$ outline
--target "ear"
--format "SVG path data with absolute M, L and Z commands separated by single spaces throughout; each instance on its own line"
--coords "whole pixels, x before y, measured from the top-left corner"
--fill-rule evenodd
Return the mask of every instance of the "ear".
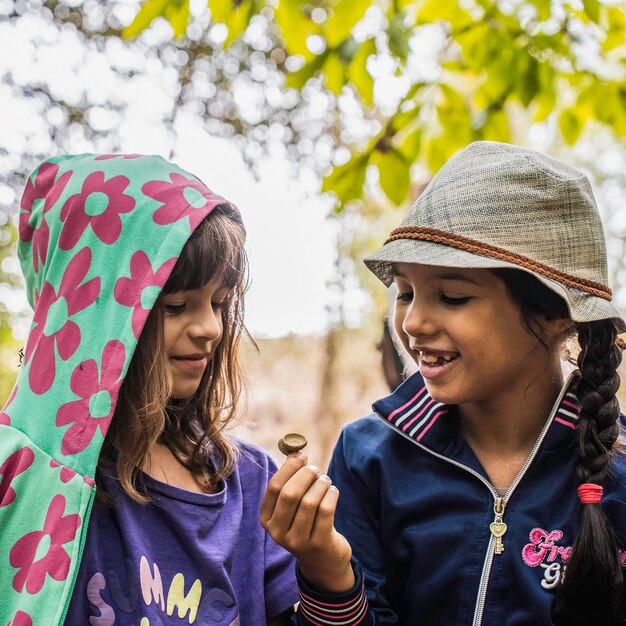
M 543 319 L 538 322 L 538 325 L 544 337 L 549 341 L 555 339 L 559 340 L 563 339 L 573 332 L 577 323 L 569 318 L 564 319 Z

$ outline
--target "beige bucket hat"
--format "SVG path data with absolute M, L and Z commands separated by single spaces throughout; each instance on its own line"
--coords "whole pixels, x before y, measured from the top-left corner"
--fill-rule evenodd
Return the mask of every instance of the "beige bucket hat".
M 572 320 L 582 322 L 613 318 L 619 332 L 626 332 L 626 325 L 611 302 L 612 294 L 608 282 L 604 233 L 590 183 L 584 174 L 553 158 L 529 149 L 509 144 L 483 141 L 473 143 L 452 157 L 435 176 L 411 208 L 400 226 L 392 231 L 381 249 L 365 259 L 365 264 L 388 287 L 393 279 L 393 265 L 400 262 L 463 268 L 513 268 L 529 272 L 566 301 Z

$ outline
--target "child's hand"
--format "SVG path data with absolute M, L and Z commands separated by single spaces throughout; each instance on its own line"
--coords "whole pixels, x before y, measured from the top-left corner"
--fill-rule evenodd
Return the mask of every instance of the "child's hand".
M 268 532 L 274 541 L 292 553 L 298 560 L 301 574 L 311 585 L 321 591 L 340 593 L 350 590 L 356 584 L 350 560 L 352 551 L 346 539 L 334 529 L 333 521 L 339 494 L 327 476 L 320 475 L 319 468 L 306 465 L 307 457 L 302 451 L 288 456 L 284 464 L 270 481 L 261 506 L 261 524 Z

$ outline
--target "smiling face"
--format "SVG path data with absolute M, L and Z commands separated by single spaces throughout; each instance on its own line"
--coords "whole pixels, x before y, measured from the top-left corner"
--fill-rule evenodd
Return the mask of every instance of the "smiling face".
M 435 400 L 448 404 L 500 404 L 522 399 L 532 382 L 561 376 L 558 352 L 559 342 L 537 330 L 541 340 L 529 331 L 518 308 L 511 298 L 504 282 L 488 270 L 451 268 L 402 263 L 396 265 L 394 280 L 398 293 L 394 311 L 394 327 L 404 346 L 418 364 L 429 392 Z
M 204 373 L 222 338 L 223 324 L 222 312 L 228 301 L 230 290 L 222 285 L 221 281 L 214 280 L 198 289 L 170 293 L 163 296 L 164 316 L 164 345 L 171 376 L 171 397 L 178 399 L 189 398 L 197 391 Z

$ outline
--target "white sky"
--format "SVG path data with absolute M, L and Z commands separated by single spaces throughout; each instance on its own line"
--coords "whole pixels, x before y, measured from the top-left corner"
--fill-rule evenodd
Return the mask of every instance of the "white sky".
M 213 190 L 234 202 L 241 210 L 248 235 L 247 246 L 252 282 L 246 301 L 246 324 L 255 335 L 278 336 L 291 333 L 304 334 L 323 332 L 326 322 L 325 306 L 329 299 L 326 282 L 331 277 L 334 259 L 333 226 L 325 217 L 329 203 L 315 193 L 319 183 L 313 175 L 303 172 L 296 178 L 288 161 L 279 157 L 268 158 L 258 169 L 258 181 L 243 161 L 238 148 L 229 141 L 212 137 L 204 131 L 200 121 L 188 118 L 177 127 L 176 153 L 173 160 L 199 177 Z

